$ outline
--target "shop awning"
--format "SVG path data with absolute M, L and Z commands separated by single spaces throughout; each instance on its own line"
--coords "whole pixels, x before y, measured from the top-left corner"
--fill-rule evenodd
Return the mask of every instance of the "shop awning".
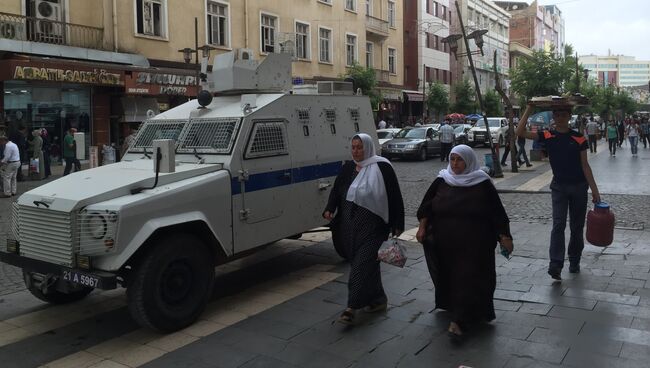
M 422 102 L 423 100 L 423 95 L 422 93 L 412 92 L 403 92 L 405 97 L 405 100 L 409 102 Z
M 160 113 L 158 103 L 155 98 L 137 97 L 122 97 L 120 100 L 120 104 L 118 112 L 120 122 L 142 122 Z

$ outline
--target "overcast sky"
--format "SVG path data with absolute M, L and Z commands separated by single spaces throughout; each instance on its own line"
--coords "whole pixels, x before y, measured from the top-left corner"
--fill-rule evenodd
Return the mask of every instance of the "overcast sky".
M 638 60 L 650 61 L 650 1 L 644 0 L 538 0 L 539 5 L 548 5 L 555 4 L 560 10 L 565 21 L 565 41 L 573 46 L 575 51 L 580 55 L 586 54 L 607 55 L 609 49 L 612 55 L 619 54 L 629 56 L 633 56 Z

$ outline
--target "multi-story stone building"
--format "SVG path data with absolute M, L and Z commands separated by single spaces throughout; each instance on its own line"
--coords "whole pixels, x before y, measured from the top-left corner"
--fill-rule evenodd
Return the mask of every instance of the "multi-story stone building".
M 510 32 L 509 36 L 511 42 L 516 42 L 531 49 L 541 51 L 549 51 L 553 50 L 560 55 L 564 54 L 565 38 L 565 24 L 560 9 L 554 5 L 539 6 L 536 0 L 529 5 L 527 2 L 517 1 L 493 1 L 496 5 L 504 9 L 511 14 L 510 25 Z
M 3 91 L 0 110 L 9 120 L 19 120 L 31 128 L 45 128 L 59 140 L 70 126 L 87 133 L 87 144 L 119 143 L 129 122 L 143 121 L 150 114 L 178 105 L 197 94 L 198 53 L 184 56 L 180 50 L 187 48 L 194 50 L 204 45 L 214 47 L 212 54 L 248 47 L 258 59 L 272 52 L 290 52 L 294 53 L 293 72 L 296 83 L 341 78 L 355 61 L 374 70 L 386 97 L 400 95 L 403 83 L 403 43 L 402 2 L 394 0 L 215 0 L 172 1 L 166 0 L 3 0 L 0 12 L 0 81 Z
M 588 77 L 595 80 L 598 84 L 603 86 L 612 85 L 619 87 L 624 87 L 647 86 L 650 80 L 650 61 L 636 60 L 633 56 L 615 55 L 600 56 L 594 55 L 581 55 L 578 62 L 585 68 L 589 70 Z

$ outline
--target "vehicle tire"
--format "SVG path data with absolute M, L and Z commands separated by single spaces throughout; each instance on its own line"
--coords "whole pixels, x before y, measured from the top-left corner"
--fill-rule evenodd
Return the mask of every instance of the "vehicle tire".
M 421 161 L 426 161 L 427 159 L 427 152 L 426 148 L 422 147 L 420 151 L 419 152 L 418 159 Z
M 136 267 L 132 276 L 129 280 L 127 290 L 128 307 L 133 318 L 141 325 L 162 332 L 171 332 L 179 330 L 195 322 L 203 311 L 212 293 L 215 274 L 213 261 L 207 246 L 196 237 L 189 234 L 175 234 L 160 239 Z
M 55 290 L 50 291 L 52 292 L 45 293 L 40 289 L 35 287 L 32 285 L 26 285 L 28 289 L 34 296 L 43 301 L 53 304 L 65 304 L 75 302 L 85 298 L 88 294 L 94 290 L 95 288 L 87 287 L 67 293 L 61 291 Z M 23 270 L 23 279 L 29 271 Z

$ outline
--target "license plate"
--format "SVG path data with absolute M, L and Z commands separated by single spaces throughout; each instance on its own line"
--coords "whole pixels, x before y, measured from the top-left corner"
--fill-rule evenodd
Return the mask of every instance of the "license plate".
M 64 270 L 62 274 L 63 280 L 73 283 L 89 287 L 95 288 L 99 286 L 100 282 L 99 278 L 93 275 L 78 271 L 74 270 Z

